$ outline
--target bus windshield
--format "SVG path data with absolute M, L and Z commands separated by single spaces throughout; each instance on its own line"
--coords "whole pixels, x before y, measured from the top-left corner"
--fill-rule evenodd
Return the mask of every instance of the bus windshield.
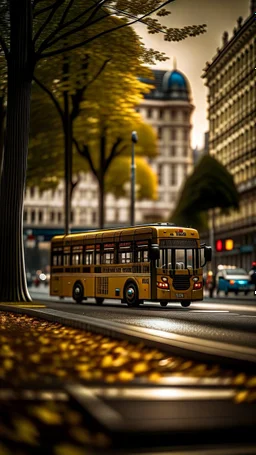
M 192 248 L 185 249 L 179 248 L 180 249 L 168 248 L 160 248 L 160 258 L 157 265 L 158 267 L 162 267 L 164 269 L 194 269 L 198 267 L 198 249 Z

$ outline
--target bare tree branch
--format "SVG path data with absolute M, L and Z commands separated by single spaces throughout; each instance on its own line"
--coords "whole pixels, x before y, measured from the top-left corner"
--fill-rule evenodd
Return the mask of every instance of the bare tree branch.
M 59 22 L 59 26 L 63 25 L 64 22 L 67 16 L 70 9 L 71 8 L 73 3 L 74 3 L 74 0 L 70 0 L 65 10 L 64 11 L 62 16 Z
M 105 19 L 106 18 L 111 16 L 111 14 L 107 14 L 98 18 L 94 21 L 90 23 L 87 21 L 83 24 L 78 27 L 63 34 L 59 37 L 50 42 L 49 42 L 47 46 L 45 46 L 45 49 L 51 47 L 58 42 L 63 40 L 68 37 L 75 34 L 80 31 L 84 30 L 84 29 L 89 27 Z
M 86 145 L 83 145 L 83 149 L 81 149 L 79 145 L 77 140 L 73 137 L 72 140 L 77 150 L 80 155 L 88 160 L 91 170 L 97 179 L 98 179 L 98 173 L 93 163 L 89 149 L 90 148 Z
M 0 34 L 0 46 L 1 46 L 7 60 L 9 53 L 9 51 L 4 39 Z
M 58 9 L 65 1 L 66 0 L 57 0 L 54 5 L 51 12 L 50 12 L 48 16 L 39 29 L 35 35 L 33 42 L 36 43 L 36 42 L 40 36 L 42 32 L 47 26 L 48 24 L 51 20 L 55 13 Z
M 94 77 L 85 85 L 81 88 L 76 90 L 76 93 L 73 95 L 71 95 L 73 108 L 72 107 L 71 117 L 71 121 L 74 121 L 75 119 L 79 114 L 80 110 L 80 106 L 79 106 L 83 98 L 84 93 L 89 86 L 98 78 L 103 71 L 107 64 L 112 59 L 106 59 L 99 69 Z
M 108 169 L 108 168 L 112 161 L 117 155 L 117 148 L 119 145 L 123 140 L 121 137 L 118 137 L 115 142 L 111 149 L 111 151 L 109 155 L 105 161 L 105 173 Z
M 50 98 L 53 102 L 61 118 L 62 122 L 64 121 L 64 113 L 62 109 L 61 108 L 60 104 L 56 98 L 50 90 L 39 80 L 38 80 L 36 76 L 34 74 L 33 78 L 34 80 L 41 89 L 47 93 Z
M 110 59 L 106 59 L 108 60 L 105 60 L 101 67 L 99 69 L 96 74 L 87 84 L 86 88 L 88 88 L 100 75 L 104 70 L 107 64 L 108 63 L 112 60 Z
M 81 175 L 82 174 L 78 173 L 76 181 L 72 180 L 71 182 L 70 197 L 72 197 L 73 192 L 76 186 L 80 183 L 81 179 Z
M 35 18 L 41 14 L 50 10 L 55 6 L 53 5 L 52 5 L 42 8 L 34 13 L 33 16 L 33 18 Z
M 88 8 L 74 18 L 67 22 L 61 25 L 60 25 L 51 33 L 49 35 L 43 42 L 40 47 L 38 53 L 42 52 L 42 51 L 48 47 L 47 45 L 51 39 L 55 37 L 58 33 L 73 24 L 74 24 L 80 19 L 97 6 L 97 4 L 94 4 Z M 102 0 L 98 3 L 106 3 L 104 2 L 108 0 Z
M 44 58 L 49 57 L 63 53 L 64 51 L 67 52 L 82 46 L 91 42 L 100 37 L 112 32 L 134 24 L 138 22 L 142 22 L 145 17 L 149 16 L 174 0 L 168 0 L 153 10 L 148 13 L 145 14 L 141 17 L 134 20 L 130 22 L 127 22 L 123 24 L 113 28 L 111 28 L 100 33 L 79 43 L 69 46 L 64 47 L 51 52 L 42 53 L 42 54 L 37 57 L 40 58 Z M 94 21 L 94 22 L 89 25 L 92 25 L 97 21 Z M 77 28 L 73 30 L 77 31 Z

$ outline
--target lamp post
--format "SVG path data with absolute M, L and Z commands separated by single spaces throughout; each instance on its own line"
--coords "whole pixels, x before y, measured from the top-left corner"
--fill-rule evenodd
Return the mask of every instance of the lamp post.
M 131 165 L 131 197 L 130 214 L 130 218 L 131 226 L 133 226 L 135 221 L 135 143 L 139 142 L 138 141 L 137 131 L 133 131 L 131 135 L 132 145 Z

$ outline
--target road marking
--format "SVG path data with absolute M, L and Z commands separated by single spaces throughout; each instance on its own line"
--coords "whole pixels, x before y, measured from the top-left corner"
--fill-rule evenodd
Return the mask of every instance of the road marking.
M 201 312 L 208 313 L 230 313 L 229 310 L 195 310 L 191 309 L 190 312 L 198 312 L 203 313 Z

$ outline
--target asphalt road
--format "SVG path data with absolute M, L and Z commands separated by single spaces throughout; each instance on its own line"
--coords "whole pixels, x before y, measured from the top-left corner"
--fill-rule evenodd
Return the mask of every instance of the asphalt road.
M 49 296 L 48 292 L 48 288 L 42 287 L 38 288 L 30 288 L 31 296 L 35 299 L 46 301 L 46 306 L 58 310 L 62 310 L 69 313 L 85 315 L 101 320 L 119 322 L 127 325 L 146 328 L 153 329 L 215 341 L 220 341 L 250 347 L 256 347 L 256 297 L 252 294 L 246 297 L 238 297 L 218 298 L 210 299 L 206 297 L 203 302 L 194 303 L 188 308 L 182 308 L 180 304 L 176 303 L 170 304 L 165 308 L 156 303 L 147 302 L 138 308 L 130 308 L 116 300 L 106 300 L 102 306 L 97 306 L 92 298 L 86 304 L 78 305 L 69 299 L 60 300 Z

